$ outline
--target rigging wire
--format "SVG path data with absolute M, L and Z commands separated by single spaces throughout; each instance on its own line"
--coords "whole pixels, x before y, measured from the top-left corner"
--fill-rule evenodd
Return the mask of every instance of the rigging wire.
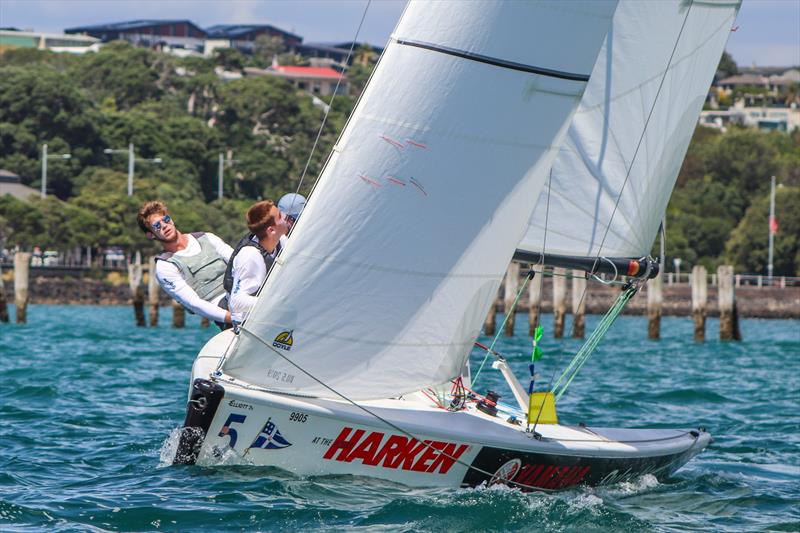
M 324 114 L 321 124 L 311 149 L 295 191 L 298 195 L 304 180 L 323 131 L 341 82 L 345 74 L 349 69 L 349 62 L 372 0 L 367 1 L 354 37 L 344 62 L 345 66 L 341 74 L 338 78 L 333 92 Z M 293 197 L 292 202 L 290 207 L 293 207 L 297 197 Z

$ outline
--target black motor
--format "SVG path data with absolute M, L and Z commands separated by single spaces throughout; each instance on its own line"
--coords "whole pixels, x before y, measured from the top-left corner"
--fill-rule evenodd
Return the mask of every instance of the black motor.
M 217 409 L 224 395 L 224 388 L 220 385 L 204 379 L 196 379 L 193 384 L 191 397 L 187 406 L 187 412 L 173 464 L 195 464 L 204 439 L 208 431 Z

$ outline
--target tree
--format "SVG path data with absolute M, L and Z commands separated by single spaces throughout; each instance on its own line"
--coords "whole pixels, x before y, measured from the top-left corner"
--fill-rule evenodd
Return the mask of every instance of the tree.
M 738 68 L 736 63 L 728 52 L 724 51 L 721 57 L 715 76 L 715 80 L 722 79 L 739 73 Z
M 726 260 L 732 262 L 738 271 L 766 274 L 768 260 L 769 194 L 758 197 L 748 209 L 726 244 L 725 253 Z M 776 191 L 775 208 L 775 216 L 778 222 L 778 231 L 774 238 L 774 275 L 800 276 L 800 209 L 800 187 L 778 187 Z

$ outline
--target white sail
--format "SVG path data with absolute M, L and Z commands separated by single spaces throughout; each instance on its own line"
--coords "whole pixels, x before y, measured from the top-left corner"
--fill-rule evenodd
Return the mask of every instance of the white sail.
M 223 374 L 266 389 L 327 397 L 378 398 L 408 393 L 459 375 L 516 246 L 524 232 L 533 206 L 525 199 L 537 196 L 584 90 L 617 2 L 589 0 L 566 2 L 412 2 L 406 10 L 370 82 L 324 170 L 304 212 L 267 281 L 236 346 L 223 365 Z
M 542 190 L 530 221 L 530 226 L 519 247 L 523 251 L 586 257 L 641 257 L 649 254 L 677 177 L 706 95 L 741 2 L 726 0 L 678 1 L 657 1 L 621 0 L 579 108 L 570 126 L 567 138 L 553 166 L 548 206 L 547 183 Z

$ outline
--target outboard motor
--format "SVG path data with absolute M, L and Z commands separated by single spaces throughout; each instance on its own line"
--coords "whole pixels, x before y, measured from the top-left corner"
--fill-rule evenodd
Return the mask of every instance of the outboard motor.
M 193 383 L 191 398 L 188 403 L 186 416 L 180 437 L 175 458 L 172 464 L 195 464 L 203 442 L 220 403 L 224 395 L 224 388 L 220 385 L 205 379 L 197 379 Z

